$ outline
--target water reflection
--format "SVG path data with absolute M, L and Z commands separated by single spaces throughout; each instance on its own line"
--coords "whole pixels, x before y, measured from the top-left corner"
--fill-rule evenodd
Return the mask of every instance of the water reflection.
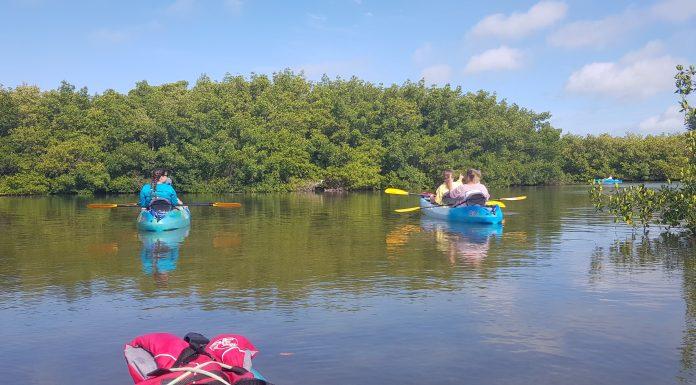
M 496 196 L 529 195 L 529 199 L 509 205 L 505 227 L 477 227 L 421 219 L 419 214 L 396 214 L 392 211 L 409 203 L 383 194 L 314 195 L 284 194 L 186 197 L 187 201 L 240 201 L 244 206 L 237 210 L 197 208 L 191 234 L 171 243 L 175 233 L 139 234 L 133 227 L 134 213 L 129 210 L 94 211 L 84 207 L 88 200 L 80 197 L 0 198 L 0 325 L 11 325 L 2 336 L 8 351 L 6 378 L 28 376 L 27 384 L 46 384 L 45 374 L 61 385 L 79 377 L 85 383 L 122 384 L 130 380 L 121 363 L 120 344 L 145 331 L 170 331 L 182 335 L 192 329 L 211 334 L 221 331 L 220 325 L 240 325 L 262 351 L 258 364 L 270 378 L 286 384 L 328 383 L 346 385 L 369 379 L 376 382 L 431 382 L 435 372 L 441 384 L 459 384 L 464 377 L 475 383 L 538 384 L 673 384 L 676 377 L 692 383 L 696 377 L 696 263 L 694 244 L 630 237 L 631 230 L 597 214 L 587 200 L 586 186 L 534 188 L 495 192 Z M 93 341 L 74 355 L 55 355 L 53 349 L 30 349 L 38 340 L 64 346 L 77 339 Z M 367 353 L 370 363 L 385 357 L 400 357 L 377 366 L 365 365 Z M 428 354 L 422 355 L 422 346 L 408 341 L 428 341 Z M 294 352 L 293 357 L 280 357 L 279 352 Z M 432 371 L 412 371 L 425 365 Z M 31 364 L 42 361 L 40 372 Z M 81 362 L 93 362 L 86 371 Z
M 696 376 L 696 248 L 695 239 L 673 234 L 664 234 L 655 238 L 634 235 L 624 239 L 615 240 L 606 250 L 597 246 L 590 260 L 589 277 L 591 283 L 597 283 L 602 280 L 607 270 L 638 273 L 654 270 L 678 274 L 680 270 L 683 276 L 683 296 L 685 304 L 685 325 L 683 329 L 681 352 L 681 371 L 677 378 L 678 382 L 687 382 Z M 654 288 L 648 288 L 653 296 L 660 292 Z
M 503 232 L 503 226 L 497 225 L 461 224 L 434 220 L 424 218 L 421 222 L 421 228 L 426 232 L 433 234 L 436 243 L 437 249 L 447 256 L 451 264 L 461 261 L 474 265 L 479 265 L 485 258 L 488 254 L 490 247 L 491 239 L 501 236 Z
M 146 275 L 152 275 L 158 284 L 165 285 L 168 283 L 169 273 L 176 269 L 179 256 L 179 249 L 181 244 L 189 234 L 189 228 L 176 229 L 178 230 L 159 232 L 139 232 L 138 237 L 142 243 L 141 253 L 140 253 L 143 271 Z
M 415 234 L 424 235 L 434 241 L 437 250 L 446 256 L 451 264 L 455 265 L 459 261 L 478 266 L 488 255 L 492 239 L 501 237 L 503 233 L 503 225 L 461 224 L 427 218 L 422 218 L 420 226 L 409 224 L 398 227 L 387 234 L 386 241 L 388 255 L 393 256 L 408 243 Z

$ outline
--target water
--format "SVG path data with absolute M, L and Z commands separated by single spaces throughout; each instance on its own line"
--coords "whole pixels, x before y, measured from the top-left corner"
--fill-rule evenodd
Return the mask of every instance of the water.
M 386 196 L 378 193 L 185 196 L 188 201 L 222 200 L 243 202 L 243 209 L 192 208 L 192 228 L 163 235 L 137 233 L 134 209 L 86 210 L 87 202 L 134 200 L 127 196 L 93 199 L 72 197 L 0 198 L 0 336 L 4 346 L 0 366 L 3 377 L 24 384 L 132 384 L 122 357 L 123 344 L 146 332 L 166 331 L 181 335 L 193 330 L 209 336 L 229 331 L 246 335 L 261 351 L 253 364 L 275 384 L 583 384 L 663 384 L 696 382 L 696 258 L 693 245 L 684 239 L 644 236 L 595 213 L 588 200 L 585 186 L 532 188 L 493 191 L 495 196 L 529 195 L 528 200 L 508 203 L 504 228 L 463 226 L 423 219 L 419 212 L 397 215 L 392 209 L 418 205 L 416 198 Z

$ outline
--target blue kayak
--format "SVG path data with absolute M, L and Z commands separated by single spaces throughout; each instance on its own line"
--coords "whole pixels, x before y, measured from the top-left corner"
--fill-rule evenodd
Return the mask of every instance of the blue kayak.
M 190 213 L 188 207 L 182 206 L 175 206 L 169 211 L 163 214 L 151 209 L 141 210 L 141 211 L 137 219 L 137 226 L 139 230 L 148 231 L 168 231 L 182 228 L 190 226 Z
M 603 179 L 595 179 L 596 184 L 597 183 L 610 184 L 619 184 L 623 182 L 621 179 L 609 178 L 605 178 Z
M 421 196 L 420 201 L 420 205 L 426 216 L 433 218 L 463 223 L 500 224 L 503 220 L 503 214 L 502 209 L 498 206 L 487 207 L 475 205 L 476 206 L 460 206 L 456 207 L 442 206 L 435 206 Z
M 263 381 L 267 381 L 265 377 L 259 373 L 256 369 L 252 368 L 251 369 L 250 371 L 253 373 L 255 379 L 258 379 Z

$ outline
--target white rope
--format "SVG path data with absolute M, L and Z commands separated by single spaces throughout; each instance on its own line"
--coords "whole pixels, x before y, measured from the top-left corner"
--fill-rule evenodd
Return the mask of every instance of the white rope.
M 222 384 L 227 385 L 232 385 L 221 377 L 211 372 L 199 368 L 206 365 L 219 362 L 209 361 L 208 362 L 202 363 L 194 367 L 170 368 L 169 371 L 176 372 L 185 372 L 180 376 L 175 379 L 167 385 L 175 385 L 188 376 L 192 373 L 202 374 L 221 382 Z
M 211 372 L 201 369 L 189 367 L 190 368 L 173 368 L 169 370 L 174 371 L 185 371 L 186 376 L 191 373 L 203 374 L 220 382 L 225 385 L 232 385 L 221 377 Z M 176 383 L 174 381 L 168 384 L 173 385 Z M 179 379 L 178 377 L 175 381 Z

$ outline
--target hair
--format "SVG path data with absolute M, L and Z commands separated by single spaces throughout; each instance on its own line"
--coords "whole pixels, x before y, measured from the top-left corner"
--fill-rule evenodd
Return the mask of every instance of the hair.
M 454 172 L 452 169 L 448 169 L 443 171 L 443 177 L 447 178 L 449 176 L 453 176 Z
M 151 185 L 152 191 L 156 191 L 157 184 L 159 180 L 162 176 L 166 175 L 166 170 L 162 168 L 158 168 L 158 169 L 153 170 L 151 174 Z
M 476 169 L 471 168 L 469 169 L 468 169 L 466 173 L 466 177 L 467 181 L 472 181 L 476 178 L 477 178 L 481 179 L 481 171 Z

